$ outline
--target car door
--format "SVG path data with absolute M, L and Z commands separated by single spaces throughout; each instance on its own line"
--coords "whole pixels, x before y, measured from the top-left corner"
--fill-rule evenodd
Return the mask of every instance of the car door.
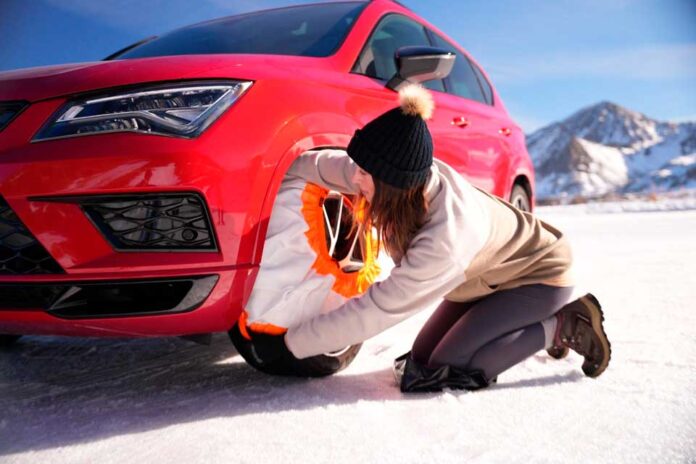
M 433 46 L 451 51 L 456 54 L 454 68 L 444 82 L 448 98 L 441 98 L 440 105 L 446 105 L 448 114 L 451 118 L 451 125 L 458 133 L 451 135 L 456 153 L 452 158 L 462 160 L 461 165 L 452 165 L 475 185 L 499 196 L 505 196 L 506 177 L 510 160 L 508 138 L 512 131 L 499 116 L 499 110 L 494 107 L 492 99 L 492 90 L 482 74 L 463 52 L 436 33 L 430 31 Z

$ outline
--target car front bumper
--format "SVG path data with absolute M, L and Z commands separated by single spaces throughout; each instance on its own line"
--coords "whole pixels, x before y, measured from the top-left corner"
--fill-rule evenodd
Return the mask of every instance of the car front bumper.
M 60 268 L 54 272 L 0 272 L 0 310 L 0 333 L 93 336 L 160 336 L 193 334 L 228 330 L 237 319 L 251 290 L 258 267 L 255 256 L 261 203 L 265 198 L 269 168 L 261 169 L 263 151 L 243 137 L 230 128 L 225 115 L 217 125 L 196 140 L 129 133 L 104 134 L 33 143 L 30 138 L 63 100 L 56 99 L 32 104 L 0 134 L 0 195 L 11 211 Z M 76 199 L 148 195 L 178 195 L 183 192 L 195 194 L 205 205 L 214 238 L 214 246 L 198 250 L 144 249 L 124 249 L 115 245 Z M 56 311 L 54 301 L 10 305 L 22 290 L 30 290 L 28 295 L 47 292 L 59 300 L 69 288 L 77 288 L 77 295 L 68 296 L 68 303 L 80 307 L 78 294 L 91 296 L 93 302 L 106 302 L 109 294 L 117 298 L 149 294 L 156 310 L 99 312 L 97 305 L 81 305 L 89 310 L 81 314 Z M 207 296 L 183 306 L 169 298 L 150 295 L 169 291 L 160 283 L 173 282 L 172 292 L 179 292 L 182 302 L 186 296 L 181 281 L 196 282 L 207 278 L 216 280 L 207 280 Z M 141 293 L 131 291 L 138 282 Z

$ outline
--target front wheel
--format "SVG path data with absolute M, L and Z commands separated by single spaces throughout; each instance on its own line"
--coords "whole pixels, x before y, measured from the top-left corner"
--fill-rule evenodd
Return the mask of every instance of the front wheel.
M 342 350 L 293 361 L 282 360 L 268 364 L 262 363 L 255 353 L 253 347 L 253 340 L 249 340 L 242 335 L 237 324 L 228 332 L 232 342 L 239 353 L 247 363 L 258 370 L 267 374 L 302 377 L 322 377 L 331 375 L 344 369 L 352 362 L 361 348 L 361 344 L 352 345 Z
M 517 208 L 523 211 L 527 212 L 531 212 L 531 202 L 529 196 L 524 188 L 521 185 L 517 184 L 513 186 L 513 188 L 510 197 L 510 203 Z

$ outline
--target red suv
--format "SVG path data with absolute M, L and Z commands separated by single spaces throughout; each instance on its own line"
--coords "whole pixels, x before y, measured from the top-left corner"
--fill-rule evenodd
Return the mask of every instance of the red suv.
M 99 62 L 61 65 L 0 73 L 0 335 L 0 344 L 8 345 L 22 334 L 55 334 L 85 336 L 175 336 L 229 331 L 239 317 L 252 289 L 261 258 L 269 217 L 281 180 L 293 160 L 303 151 L 324 147 L 345 148 L 355 130 L 396 104 L 395 89 L 405 80 L 420 81 L 432 91 L 437 109 L 428 124 L 435 143 L 435 156 L 453 166 L 475 184 L 528 210 L 532 204 L 534 178 L 522 131 L 508 115 L 495 89 L 473 58 L 438 29 L 394 1 L 378 0 L 305 5 L 227 17 L 190 26 L 137 43 Z

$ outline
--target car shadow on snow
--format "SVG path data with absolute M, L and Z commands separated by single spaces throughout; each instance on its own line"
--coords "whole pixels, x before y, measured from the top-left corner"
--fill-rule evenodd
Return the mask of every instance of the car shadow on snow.
M 348 404 L 368 400 L 381 401 L 423 399 L 423 395 L 403 395 L 398 389 L 389 368 L 374 372 L 351 374 L 350 369 L 332 377 L 317 379 L 303 379 L 267 376 L 254 370 L 245 364 L 224 334 L 217 334 L 210 346 L 201 346 L 176 338 L 121 340 L 51 337 L 25 337 L 12 349 L 0 355 L 0 456 L 32 450 L 49 449 L 91 442 L 111 437 L 154 430 L 176 424 L 265 412 L 288 410 L 309 410 L 329 404 Z M 578 381 L 578 377 L 574 374 L 533 379 L 495 385 L 489 391 Z

